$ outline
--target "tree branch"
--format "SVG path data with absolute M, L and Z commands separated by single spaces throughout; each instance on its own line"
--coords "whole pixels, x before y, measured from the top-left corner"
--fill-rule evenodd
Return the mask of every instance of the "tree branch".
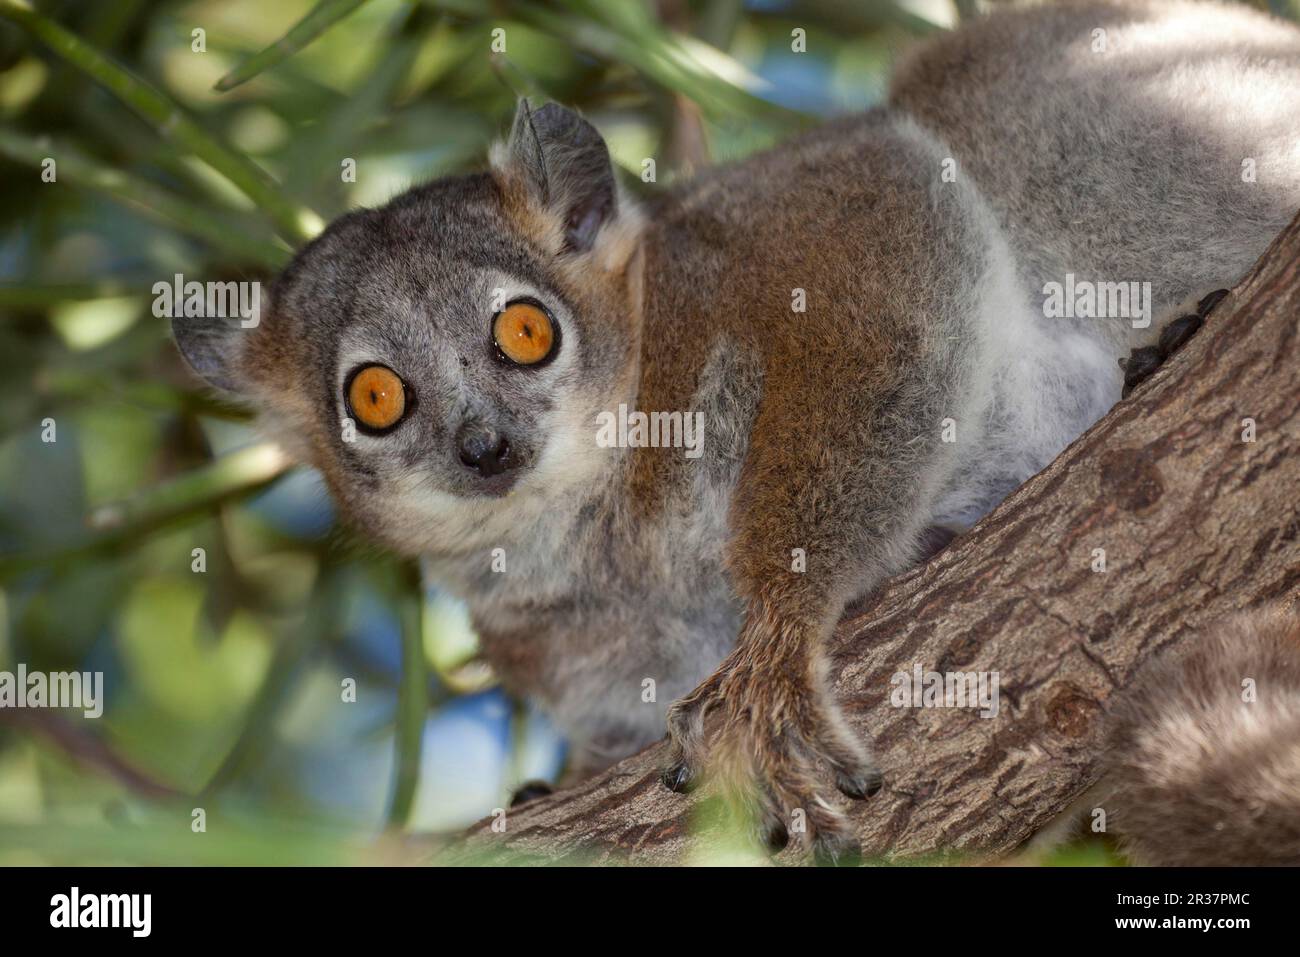
M 1104 703 L 1154 651 L 1183 642 L 1197 625 L 1233 609 L 1300 595 L 1300 365 L 1296 351 L 1300 317 L 1300 218 L 1295 220 L 1186 347 L 1143 385 L 975 527 L 928 563 L 886 582 L 855 619 L 843 621 L 829 648 L 835 690 L 853 727 L 871 744 L 886 776 L 883 791 L 849 809 L 866 855 L 905 858 L 956 851 L 980 858 L 1011 852 L 1096 781 Z M 691 809 L 698 799 L 669 793 L 658 782 L 665 749 L 659 743 L 573 788 L 513 810 L 501 834 L 485 819 L 444 855 L 444 859 L 511 860 L 519 855 L 658 863 L 680 862 L 694 834 Z M 1002 708 L 987 720 L 974 709 L 892 707 L 891 676 L 922 670 L 999 673 Z M 1255 441 L 1243 440 L 1246 418 L 1254 421 Z M 1093 571 L 1102 548 L 1106 571 Z

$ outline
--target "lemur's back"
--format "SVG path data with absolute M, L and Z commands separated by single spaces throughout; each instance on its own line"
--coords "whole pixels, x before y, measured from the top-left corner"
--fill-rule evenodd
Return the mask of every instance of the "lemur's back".
M 1167 315 L 1186 296 L 1231 284 L 1244 273 L 1300 206 L 1300 29 L 1246 8 L 1180 0 L 1139 0 L 1135 2 L 1067 3 L 991 16 L 920 47 L 896 69 L 890 100 L 951 146 L 961 173 L 970 175 L 996 213 L 1013 248 L 1025 287 L 1034 291 L 1072 271 L 1079 280 L 1152 282 L 1153 316 Z
M 926 368 L 910 373 L 929 382 L 928 394 L 965 409 L 964 422 L 983 437 L 965 452 L 934 513 L 937 523 L 968 524 L 1044 465 L 1120 397 L 1118 358 L 1151 339 L 1192 301 L 1238 280 L 1300 207 L 1300 29 L 1251 10 L 1183 0 L 1057 4 L 989 16 L 921 45 L 898 65 L 888 107 L 838 121 L 742 163 L 713 170 L 680 187 L 656 210 L 647 277 L 653 336 L 644 358 L 643 397 L 668 408 L 691 400 L 693 361 L 661 344 L 681 339 L 686 324 L 711 339 L 762 328 L 770 390 L 782 369 L 798 377 L 819 366 L 802 342 L 862 340 L 853 357 L 865 367 L 917 335 L 933 345 Z M 1044 286 L 1078 282 L 1144 288 L 1139 310 L 1077 323 L 1045 321 Z M 790 294 L 806 287 L 810 310 L 790 324 Z M 958 367 L 971 373 L 963 384 L 951 381 Z M 955 180 L 944 176 L 948 157 L 956 162 Z

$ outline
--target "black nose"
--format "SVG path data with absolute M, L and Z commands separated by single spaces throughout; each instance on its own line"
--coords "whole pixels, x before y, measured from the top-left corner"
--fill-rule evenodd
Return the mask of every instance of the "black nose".
M 457 446 L 461 462 L 485 477 L 498 474 L 510 468 L 508 459 L 510 448 L 507 438 L 489 427 L 478 424 L 468 424 L 460 429 L 457 435 Z

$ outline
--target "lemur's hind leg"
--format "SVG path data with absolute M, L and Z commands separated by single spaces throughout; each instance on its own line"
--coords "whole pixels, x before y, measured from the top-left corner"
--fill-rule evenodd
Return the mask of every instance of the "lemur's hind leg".
M 1194 312 L 1180 316 L 1165 325 L 1156 345 L 1133 349 L 1129 357 L 1120 359 L 1119 364 L 1125 374 L 1122 396 L 1126 398 L 1136 386 L 1144 381 L 1197 332 L 1210 312 L 1228 293 L 1228 289 L 1219 289 L 1208 294 L 1199 301 Z

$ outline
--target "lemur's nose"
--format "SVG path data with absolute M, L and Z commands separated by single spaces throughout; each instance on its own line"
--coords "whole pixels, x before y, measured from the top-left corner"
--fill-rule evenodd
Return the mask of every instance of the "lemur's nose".
M 510 467 L 508 460 L 510 446 L 505 436 L 482 424 L 470 423 L 459 429 L 456 439 L 460 460 L 464 465 L 485 477 L 499 474 Z

